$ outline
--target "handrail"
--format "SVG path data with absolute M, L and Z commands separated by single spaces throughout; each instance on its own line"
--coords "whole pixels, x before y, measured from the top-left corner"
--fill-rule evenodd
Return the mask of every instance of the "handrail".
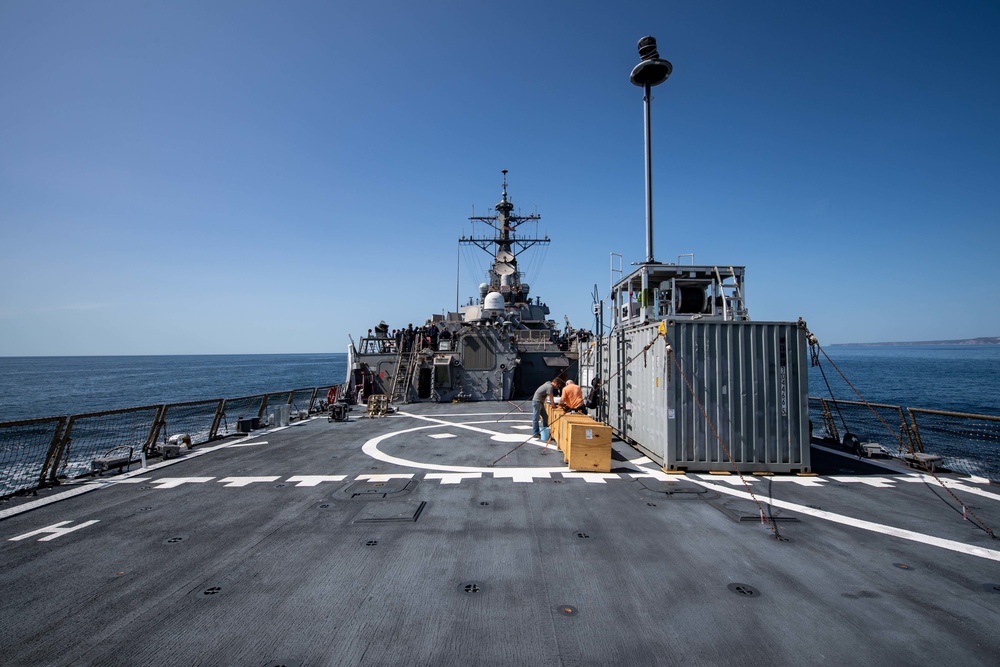
M 0 422 L 0 498 L 33 491 L 46 486 L 59 484 L 61 478 L 72 478 L 91 474 L 91 463 L 102 451 L 130 447 L 135 455 L 154 456 L 156 442 L 161 436 L 165 443 L 169 434 L 188 433 L 193 447 L 228 435 L 228 422 L 223 435 L 219 434 L 228 408 L 245 409 L 251 414 L 263 419 L 270 399 L 272 404 L 280 403 L 279 397 L 286 396 L 285 403 L 293 406 L 296 396 L 308 396 L 305 413 L 311 414 L 319 409 L 318 395 L 339 383 L 317 387 L 303 387 L 290 390 L 230 398 L 218 398 L 114 409 L 110 410 Z
M 842 434 L 838 433 L 838 421 L 851 433 L 863 441 L 884 442 L 889 435 L 896 443 L 895 452 L 889 451 L 891 455 L 911 458 L 919 453 L 939 456 L 943 459 L 941 467 L 1000 483 L 1000 416 L 920 408 L 904 408 L 893 405 L 825 398 L 809 397 L 810 405 L 819 410 L 813 413 L 820 419 L 827 437 L 840 443 Z M 886 428 L 897 428 L 883 417 L 887 413 L 892 413 L 892 421 L 898 420 L 899 433 Z

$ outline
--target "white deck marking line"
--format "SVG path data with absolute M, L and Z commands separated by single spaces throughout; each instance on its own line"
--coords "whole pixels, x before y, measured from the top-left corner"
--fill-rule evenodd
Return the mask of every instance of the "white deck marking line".
M 774 506 L 848 526 L 949 550 L 991 560 L 1000 561 L 1000 551 L 991 550 L 895 527 L 812 508 L 781 500 L 770 499 L 769 503 Z M 691 479 L 696 483 L 717 492 L 752 501 L 750 494 L 734 489 L 709 483 L 703 480 Z
M 947 488 L 985 497 L 995 500 L 1000 500 L 1000 494 L 975 487 L 965 485 L 974 478 L 961 478 L 957 480 L 943 479 L 940 482 L 932 476 L 922 473 L 912 475 L 902 476 L 895 478 L 896 481 L 916 483 L 923 483 L 938 486 L 944 485 Z
M 386 482 L 392 479 L 412 479 L 415 475 L 412 473 L 407 473 L 405 474 L 369 474 L 357 475 L 355 479 L 360 481 L 381 482 Z
M 98 523 L 100 520 L 92 520 L 84 522 L 75 526 L 64 527 L 72 522 L 67 520 L 20 535 L 9 539 L 8 541 L 20 541 L 40 534 L 49 533 L 48 536 L 40 538 L 38 541 L 50 541 L 61 536 L 85 527 Z
M 288 478 L 287 482 L 291 483 L 295 482 L 297 487 L 311 487 L 316 486 L 323 482 L 337 482 L 345 480 L 347 475 L 333 475 L 329 476 L 313 475 L 301 475 Z
M 827 484 L 827 479 L 816 477 L 789 477 L 773 476 L 766 479 L 777 482 L 792 483 L 800 486 L 813 487 L 823 487 Z
M 442 413 L 434 416 L 439 417 L 458 417 L 462 418 L 469 417 L 499 417 L 499 420 L 493 420 L 494 424 L 508 416 L 523 416 L 524 413 L 492 412 L 484 412 L 482 413 Z M 416 415 L 399 411 L 399 413 L 407 416 L 416 417 Z
M 642 469 L 644 472 L 630 473 L 626 473 L 634 479 L 643 478 L 652 478 L 661 481 L 677 481 L 681 479 L 685 479 L 687 475 L 669 474 L 657 469 Z
M 451 426 L 463 428 L 490 435 L 492 440 L 504 442 L 520 442 L 524 436 L 514 436 L 507 434 L 476 427 L 472 425 L 448 421 L 410 413 L 398 412 L 402 415 L 433 422 L 442 426 Z M 459 472 L 492 472 L 494 468 L 486 467 L 480 468 L 461 466 L 444 466 L 437 464 L 418 465 L 413 461 L 400 464 L 410 467 L 420 467 L 430 470 L 451 470 Z M 628 459 L 627 453 L 614 446 L 618 443 L 613 442 L 612 447 L 626 458 L 626 461 L 615 463 L 628 465 L 638 471 L 643 469 L 641 465 L 643 461 L 653 462 L 642 454 L 634 459 Z M 567 470 L 565 466 L 557 468 L 530 468 L 547 472 L 559 472 Z M 530 438 L 525 442 L 543 448 L 546 444 L 537 438 Z M 501 422 L 513 428 L 531 428 L 512 424 L 514 420 Z M 387 434 L 378 438 L 378 442 L 393 434 Z M 500 422 L 473 422 L 473 424 L 490 423 Z M 377 441 L 372 447 L 377 452 Z M 517 422 L 525 422 L 527 419 L 518 419 Z M 371 457 L 371 452 L 363 448 Z M 396 458 L 397 462 L 406 460 Z M 453 415 L 465 417 L 469 415 Z M 506 413 L 504 417 L 510 416 Z M 403 433 L 410 431 L 399 431 Z
M 446 439 L 458 437 L 456 435 L 449 433 L 442 433 L 440 434 L 428 434 L 428 437 L 435 439 Z
M 0 520 L 4 519 L 73 497 L 95 490 L 109 486 L 109 482 L 98 482 L 94 483 L 88 483 L 82 486 L 65 491 L 59 493 L 44 499 L 40 499 L 0 511 Z
M 162 478 L 152 481 L 151 484 L 155 484 L 157 489 L 163 489 L 174 488 L 187 483 L 205 483 L 216 478 L 212 477 L 180 477 L 176 478 Z
M 250 441 L 246 442 L 234 443 L 227 446 L 230 448 L 247 447 L 270 444 L 266 441 L 263 441 L 258 440 L 254 441 Z
M 530 483 L 534 481 L 534 478 L 545 479 L 551 479 L 551 471 L 535 468 L 510 468 L 506 469 L 491 469 L 494 478 L 509 478 L 516 483 Z M 565 470 L 561 467 L 560 471 Z
M 427 473 L 423 476 L 425 480 L 439 480 L 441 484 L 458 484 L 467 479 L 479 479 L 482 477 L 482 473 Z
M 832 476 L 828 478 L 838 482 L 849 483 L 859 483 L 878 488 L 895 488 L 894 480 L 881 477 L 856 476 L 852 477 L 844 476 Z
M 1000 494 L 993 493 L 979 488 L 953 482 L 949 481 L 947 487 L 954 490 L 989 498 L 995 500 L 1000 500 Z
M 708 481 L 725 483 L 735 486 L 744 486 L 744 480 L 751 483 L 754 482 L 759 481 L 759 479 L 749 474 L 745 474 L 741 477 L 737 475 L 728 475 L 693 474 L 692 477 L 697 477 Z
M 387 433 L 368 440 L 363 445 L 362 450 L 365 454 L 377 460 L 407 468 L 415 468 L 428 471 L 471 473 L 494 473 L 499 469 L 486 466 L 462 466 L 426 463 L 404 459 L 381 452 L 378 448 L 379 444 L 383 441 L 396 436 L 420 431 L 432 428 L 451 427 L 462 428 L 492 435 L 494 432 L 464 424 L 418 416 L 400 412 L 399 414 L 433 422 L 432 424 Z M 565 466 L 556 468 L 529 468 L 524 470 L 548 473 L 565 471 Z
M 220 483 L 224 484 L 224 487 L 231 488 L 244 487 L 254 483 L 264 483 L 277 481 L 281 477 L 277 476 L 267 476 L 253 477 L 249 476 L 247 477 L 229 477 L 217 480 Z
M 491 436 L 499 434 L 498 431 L 483 428 L 473 425 L 480 423 L 500 423 L 495 421 L 485 422 L 473 422 L 467 423 L 453 422 L 422 415 L 416 415 L 411 413 L 399 412 L 399 414 L 405 416 L 430 422 L 441 425 L 451 426 L 464 429 Z
M 578 479 L 582 479 L 588 483 L 593 483 L 606 484 L 608 480 L 614 479 L 618 480 L 622 479 L 621 475 L 617 474 L 589 472 L 575 472 L 569 471 L 561 473 L 563 478 Z

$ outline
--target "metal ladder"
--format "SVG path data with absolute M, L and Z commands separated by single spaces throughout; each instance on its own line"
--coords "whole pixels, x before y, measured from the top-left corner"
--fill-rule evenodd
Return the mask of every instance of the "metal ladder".
M 417 359 L 417 354 L 412 351 L 407 353 L 400 350 L 397 360 L 396 368 L 393 375 L 393 384 L 389 399 L 390 403 L 402 402 L 407 403 L 410 391 L 409 391 L 413 374 Z

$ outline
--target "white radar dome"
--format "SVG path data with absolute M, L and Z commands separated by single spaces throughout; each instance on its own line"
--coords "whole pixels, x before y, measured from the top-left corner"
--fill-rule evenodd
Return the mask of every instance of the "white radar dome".
M 504 298 L 502 294 L 498 292 L 492 292 L 487 294 L 484 300 L 483 305 L 484 314 L 491 313 L 502 313 L 504 310 Z

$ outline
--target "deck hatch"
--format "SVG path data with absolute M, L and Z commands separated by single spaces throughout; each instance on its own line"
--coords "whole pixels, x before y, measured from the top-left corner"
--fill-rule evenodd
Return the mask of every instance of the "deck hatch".
M 363 523 L 416 522 L 425 506 L 426 501 L 387 501 L 389 502 L 367 504 L 354 518 L 353 523 Z
M 704 487 L 699 485 L 685 480 L 669 481 L 664 481 L 647 478 L 640 478 L 636 481 L 646 490 L 656 493 L 665 494 L 669 496 L 676 495 L 683 497 L 701 497 L 706 495 L 709 490 Z
M 415 480 L 399 478 L 393 478 L 383 481 L 356 481 L 344 488 L 342 492 L 350 499 L 369 500 L 375 500 L 387 498 L 396 495 L 403 495 L 411 491 L 416 482 Z
M 757 506 L 753 501 L 735 499 L 720 502 L 716 501 L 709 502 L 728 517 L 738 522 L 761 522 L 761 516 Z M 781 509 L 763 505 L 766 518 L 775 522 L 799 522 L 798 518 L 783 512 Z

